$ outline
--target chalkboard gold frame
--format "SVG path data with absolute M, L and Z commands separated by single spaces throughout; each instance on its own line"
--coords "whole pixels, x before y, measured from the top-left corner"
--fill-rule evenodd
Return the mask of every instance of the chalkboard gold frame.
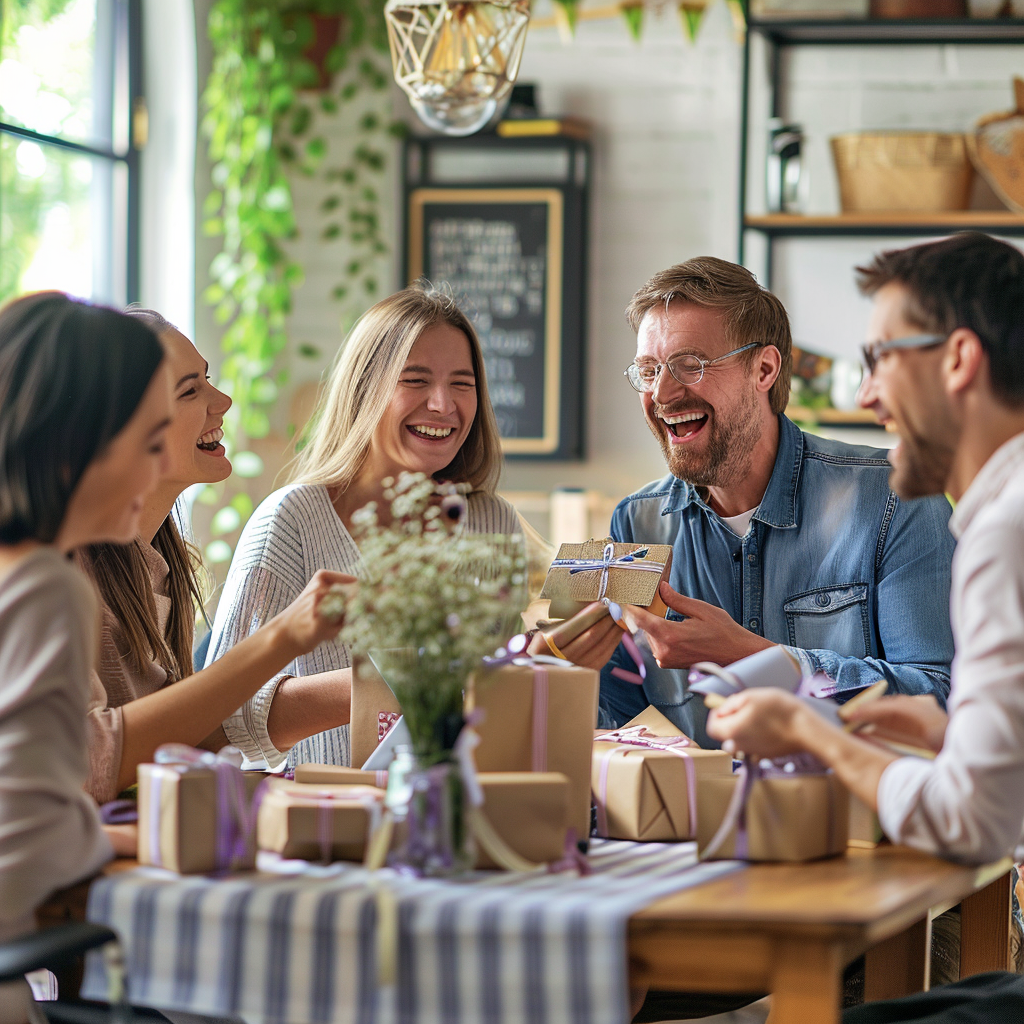
M 427 207 L 432 205 L 468 207 L 479 206 L 482 218 L 489 208 L 505 205 L 546 206 L 545 286 L 544 291 L 544 387 L 542 429 L 532 436 L 502 437 L 502 448 L 510 455 L 552 455 L 560 449 L 563 289 L 564 203 L 562 189 L 537 187 L 511 188 L 423 188 L 413 188 L 409 193 L 408 214 L 408 270 L 410 281 L 422 276 L 428 271 L 425 249 Z

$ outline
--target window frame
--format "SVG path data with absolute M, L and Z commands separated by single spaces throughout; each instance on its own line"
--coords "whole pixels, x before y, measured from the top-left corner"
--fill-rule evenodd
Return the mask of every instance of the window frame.
M 123 236 L 119 238 L 118 219 L 121 204 L 114 210 L 110 227 L 113 252 L 124 251 L 124 279 L 122 283 L 126 305 L 139 300 L 140 266 L 140 179 L 139 156 L 148 136 L 148 115 L 143 94 L 141 0 L 112 0 L 112 58 L 115 64 L 115 86 L 111 100 L 113 118 L 116 126 L 119 115 L 127 119 L 125 148 L 119 152 L 114 139 L 109 147 L 93 145 L 42 133 L 6 122 L 0 117 L 0 135 L 8 135 L 34 142 L 44 147 L 54 147 L 80 155 L 107 161 L 112 168 L 122 164 L 126 171 Z

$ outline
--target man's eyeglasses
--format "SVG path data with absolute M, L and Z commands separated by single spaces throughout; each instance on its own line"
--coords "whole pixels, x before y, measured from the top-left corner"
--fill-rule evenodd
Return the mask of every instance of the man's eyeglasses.
M 732 356 L 756 347 L 761 347 L 760 343 L 750 343 L 713 359 L 702 359 L 691 353 L 681 353 L 671 356 L 665 364 L 641 364 L 631 363 L 624 372 L 631 385 L 637 392 L 647 393 L 653 390 L 662 370 L 665 365 L 674 379 L 685 386 L 691 386 L 700 382 L 706 367 L 716 364 Z
M 899 349 L 925 348 L 944 343 L 948 336 L 922 334 L 888 340 L 872 342 L 861 346 L 862 358 L 869 375 L 874 373 L 879 358 L 888 352 Z

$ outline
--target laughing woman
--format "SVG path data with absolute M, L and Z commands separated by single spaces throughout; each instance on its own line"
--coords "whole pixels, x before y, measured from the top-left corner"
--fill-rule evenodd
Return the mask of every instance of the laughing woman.
M 164 467 L 163 440 L 169 417 L 169 384 L 162 351 L 153 333 L 116 312 L 50 292 L 21 297 L 0 310 L 0 942 L 35 927 L 31 912 L 52 891 L 88 876 L 113 855 L 94 804 L 82 790 L 87 770 L 86 710 L 89 693 L 89 671 L 96 645 L 96 603 L 89 583 L 66 557 L 78 545 L 100 540 L 126 542 L 134 536 L 143 501 Z M 28 1010 L 27 985 L 0 985 L 0 1021 L 24 1021 Z
M 294 482 L 265 499 L 242 532 L 217 613 L 208 659 L 209 665 L 294 597 L 315 570 L 328 567 L 357 574 L 361 556 L 351 533 L 353 513 L 372 500 L 382 509 L 382 479 L 410 471 L 469 485 L 467 527 L 471 532 L 509 534 L 521 532 L 513 507 L 494 494 L 502 459 L 498 432 L 487 392 L 480 345 L 472 325 L 449 297 L 408 288 L 378 303 L 363 316 L 345 342 L 318 407 L 309 443 L 299 456 Z M 330 641 L 294 661 L 224 724 L 229 741 L 241 748 L 254 765 L 311 762 L 350 765 L 349 723 L 351 692 L 351 661 L 346 646 Z
M 151 759 L 156 746 L 170 741 L 218 748 L 225 743 L 219 723 L 295 657 L 336 634 L 339 626 L 318 616 L 319 602 L 333 583 L 351 582 L 351 577 L 332 572 L 313 574 L 265 620 L 266 624 L 215 666 L 192 675 L 192 643 L 196 603 L 201 599 L 193 561 L 170 512 L 183 490 L 192 484 L 221 482 L 232 468 L 220 443 L 222 419 L 231 403 L 207 379 L 207 364 L 189 340 L 159 315 L 147 310 L 127 311 L 157 334 L 164 347 L 172 388 L 172 419 L 166 435 L 167 469 L 140 513 L 138 537 L 129 545 L 92 545 L 79 554 L 83 566 L 96 582 L 101 598 L 102 627 L 98 673 L 93 674 L 93 702 L 89 713 L 91 770 L 87 790 L 102 803 L 135 781 L 137 764 Z

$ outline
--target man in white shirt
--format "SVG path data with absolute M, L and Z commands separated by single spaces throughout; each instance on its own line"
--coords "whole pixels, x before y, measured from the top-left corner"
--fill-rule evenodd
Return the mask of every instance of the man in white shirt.
M 851 791 L 877 810 L 885 833 L 894 841 L 968 863 L 989 862 L 1012 852 L 1024 859 L 1024 467 L 1024 255 L 1011 246 L 981 234 L 971 233 L 882 255 L 861 271 L 861 289 L 875 299 L 864 356 L 868 371 L 859 400 L 902 438 L 890 455 L 892 488 L 905 499 L 946 491 L 958 503 L 949 527 L 959 541 L 953 560 L 951 615 L 955 646 L 948 717 L 931 697 L 895 696 L 870 703 L 849 717 L 879 730 L 901 734 L 938 753 L 933 761 L 897 755 L 869 740 L 831 726 L 786 692 L 752 689 L 729 699 L 709 720 L 708 731 L 728 748 L 763 757 L 807 750 L 832 767 Z
M 1012 246 L 975 232 L 884 254 L 859 271 L 861 291 L 875 299 L 863 358 L 868 372 L 858 400 L 901 438 L 890 454 L 892 489 L 903 499 L 947 492 L 957 504 L 948 528 L 959 541 L 953 559 L 951 616 L 955 647 L 947 715 L 930 696 L 889 696 L 846 713 L 848 722 L 905 739 L 936 752 L 935 760 L 898 756 L 867 738 L 834 727 L 783 690 L 748 690 L 731 698 L 709 717 L 708 732 L 728 749 L 763 758 L 806 750 L 833 768 L 848 788 L 877 811 L 884 831 L 891 840 L 966 863 L 987 863 L 1011 853 L 1024 860 L 1024 388 L 1024 255 Z M 922 998 L 960 1022 L 995 1019 L 991 1011 L 1013 1004 L 1016 1020 L 1024 1016 L 1024 978 L 995 974 L 990 982 L 945 986 Z M 887 1003 L 848 1012 L 843 1021 L 903 1020 Z

